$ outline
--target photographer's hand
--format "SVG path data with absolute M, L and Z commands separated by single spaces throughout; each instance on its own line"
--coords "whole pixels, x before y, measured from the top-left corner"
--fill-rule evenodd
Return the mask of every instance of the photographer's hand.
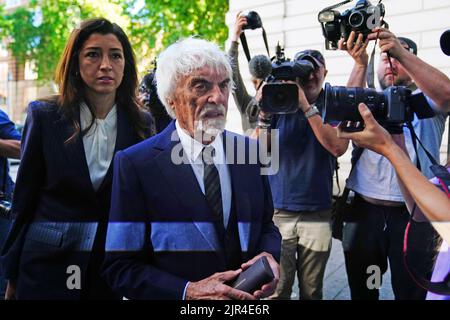
M 401 62 L 404 57 L 411 54 L 408 50 L 406 50 L 396 36 L 390 30 L 383 28 L 374 28 L 372 33 L 367 36 L 368 40 L 374 40 L 379 39 L 379 46 L 381 51 L 384 52 L 389 53 L 390 56 L 396 59 Z
M 305 93 L 303 89 L 300 85 L 297 84 L 298 86 L 299 108 L 303 113 L 304 113 L 308 111 L 311 107 L 306 97 Z M 296 82 L 291 82 L 294 83 Z
M 365 125 L 365 130 L 358 132 L 353 132 L 353 133 L 342 131 L 341 126 L 338 127 L 338 137 L 340 138 L 351 139 L 354 143 L 360 147 L 366 148 L 378 153 L 382 155 L 386 155 L 390 151 L 391 147 L 395 144 L 390 134 L 376 121 L 368 107 L 365 104 L 361 103 L 358 108 L 361 115 L 364 121 Z
M 247 19 L 245 16 L 241 16 L 242 11 L 240 11 L 237 15 L 236 20 L 234 26 L 234 30 L 231 36 L 230 40 L 236 42 L 238 42 L 239 38 L 243 31 L 243 27 L 247 25 Z
M 353 31 L 350 34 L 348 39 L 341 39 L 338 44 L 338 48 L 341 50 L 347 51 L 354 60 L 356 65 L 360 67 L 367 67 L 369 59 L 369 57 L 366 50 L 369 40 L 363 41 L 363 34 L 359 33 L 355 43 L 356 33 L 357 32 Z
M 353 58 L 355 63 L 348 81 L 347 84 L 348 87 L 366 87 L 366 77 L 369 57 L 366 50 L 369 40 L 363 41 L 363 34 L 359 34 L 355 43 L 356 34 L 353 30 L 347 40 L 343 39 L 340 40 L 338 46 L 340 50 L 347 51 L 352 58 Z

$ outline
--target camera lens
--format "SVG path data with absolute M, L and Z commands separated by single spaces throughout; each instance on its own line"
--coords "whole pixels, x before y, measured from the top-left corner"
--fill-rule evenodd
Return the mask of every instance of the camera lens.
M 290 83 L 275 82 L 266 84 L 263 88 L 261 106 L 261 110 L 268 113 L 276 114 L 280 114 L 293 113 L 298 111 L 298 85 Z
M 364 16 L 361 12 L 357 11 L 356 11 L 352 13 L 349 18 L 349 25 L 353 28 L 358 28 L 363 25 L 364 21 Z
M 386 119 L 386 101 L 384 93 L 380 93 L 373 89 L 338 87 L 332 87 L 328 82 L 325 86 L 325 103 L 324 116 L 325 122 L 330 123 L 338 121 L 363 121 L 358 110 L 358 105 L 361 103 L 365 103 L 371 111 L 376 119 Z

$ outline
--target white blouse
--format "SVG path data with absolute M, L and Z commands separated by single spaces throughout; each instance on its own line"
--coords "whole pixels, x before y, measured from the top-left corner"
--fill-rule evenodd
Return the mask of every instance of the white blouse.
M 115 104 L 108 114 L 104 119 L 96 119 L 90 130 L 83 136 L 83 144 L 91 181 L 95 191 L 98 190 L 109 168 L 113 158 L 116 141 L 117 131 L 117 112 Z M 84 102 L 80 104 L 80 121 L 81 131 L 88 127 L 91 122 L 92 116 L 87 105 Z

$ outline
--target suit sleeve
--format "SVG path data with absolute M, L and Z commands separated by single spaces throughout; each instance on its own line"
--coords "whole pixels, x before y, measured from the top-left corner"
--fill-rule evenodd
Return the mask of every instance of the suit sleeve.
M 20 134 L 16 129 L 14 124 L 9 118 L 7 114 L 1 110 L 0 111 L 0 139 L 20 140 L 21 139 L 21 135 Z
M 266 175 L 261 175 L 264 193 L 264 211 L 262 225 L 261 235 L 258 248 L 258 253 L 265 252 L 269 253 L 280 263 L 281 247 L 281 242 L 282 240 L 281 235 L 278 229 L 273 222 L 273 216 L 274 210 L 271 191 L 268 179 Z
M 152 265 L 153 250 L 150 241 L 150 224 L 145 203 L 145 198 L 140 183 L 139 178 L 133 165 L 124 152 L 118 152 L 115 158 L 110 215 L 107 234 L 105 260 L 103 266 L 103 276 L 112 289 L 121 295 L 129 299 L 162 299 L 169 300 L 182 299 L 187 280 L 181 279 Z
M 32 102 L 28 108 L 26 122 L 23 131 L 21 149 L 21 161 L 18 172 L 16 182 L 12 205 L 12 215 L 15 220 L 6 240 L 3 248 L 1 252 L 1 265 L 6 279 L 16 279 L 18 275 L 19 262 L 25 233 L 27 225 L 32 219 L 43 181 L 45 177 L 45 165 L 43 151 L 41 126 L 40 111 L 40 102 Z

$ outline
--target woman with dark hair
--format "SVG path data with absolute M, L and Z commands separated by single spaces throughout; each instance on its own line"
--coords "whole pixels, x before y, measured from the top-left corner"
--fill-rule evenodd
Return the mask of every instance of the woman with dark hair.
M 84 21 L 71 34 L 56 71 L 56 82 L 59 86 L 59 95 L 30 103 L 23 133 L 22 158 L 18 173 L 12 209 L 15 221 L 2 252 L 2 265 L 8 280 L 7 299 L 111 299 L 117 298 L 101 278 L 99 271 L 103 259 L 111 191 L 113 159 L 115 153 L 132 145 L 151 135 L 153 131 L 151 116 L 140 110 L 136 96 L 138 82 L 134 55 L 128 38 L 119 26 L 101 17 Z

